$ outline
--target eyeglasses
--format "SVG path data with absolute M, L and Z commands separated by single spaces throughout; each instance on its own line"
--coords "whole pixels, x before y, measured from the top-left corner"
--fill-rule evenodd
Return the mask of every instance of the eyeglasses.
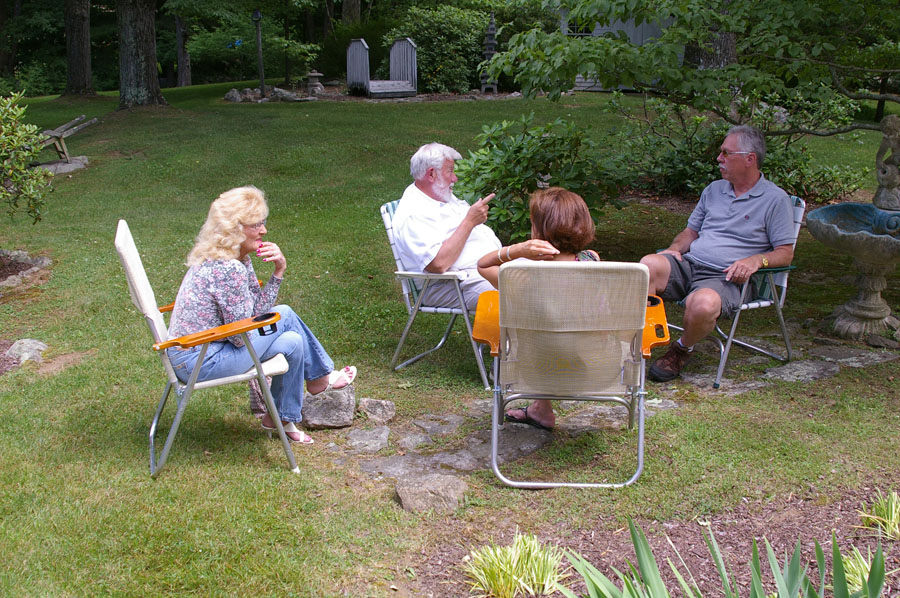
M 255 230 L 258 231 L 265 227 L 266 225 L 267 219 L 265 219 L 257 223 L 251 224 L 245 224 L 244 226 Z
M 756 152 L 742 151 L 730 151 L 720 147 L 720 154 L 727 158 L 731 155 L 748 154 L 752 154 Z

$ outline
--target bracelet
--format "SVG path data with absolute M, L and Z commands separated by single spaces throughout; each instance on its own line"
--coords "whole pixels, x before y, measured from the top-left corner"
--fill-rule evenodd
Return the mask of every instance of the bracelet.
M 507 261 L 511 261 L 510 252 L 510 248 L 511 247 L 507 246 L 506 251 L 506 255 Z
M 501 253 L 502 247 L 497 250 L 497 255 L 499 263 L 502 265 L 504 262 L 501 256 Z

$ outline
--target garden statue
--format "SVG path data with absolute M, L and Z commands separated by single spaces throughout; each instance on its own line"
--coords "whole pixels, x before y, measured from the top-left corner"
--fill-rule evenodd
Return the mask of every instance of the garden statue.
M 830 317 L 834 331 L 839 337 L 863 340 L 870 334 L 891 333 L 900 341 L 900 320 L 893 316 L 889 305 L 881 296 L 881 292 L 886 286 L 886 276 L 900 259 L 900 117 L 891 114 L 881 120 L 883 138 L 876 155 L 876 171 L 878 186 L 871 204 L 849 202 L 822 207 L 809 213 L 807 219 L 808 228 L 813 237 L 822 242 L 854 257 L 854 264 L 858 272 L 856 283 L 858 295 L 837 308 Z
M 900 118 L 896 115 L 888 115 L 882 119 L 880 125 L 884 136 L 876 156 L 876 175 L 879 185 L 872 202 L 876 207 L 886 210 L 900 210 L 900 169 L 898 165 L 900 161 Z M 889 150 L 891 155 L 885 157 Z

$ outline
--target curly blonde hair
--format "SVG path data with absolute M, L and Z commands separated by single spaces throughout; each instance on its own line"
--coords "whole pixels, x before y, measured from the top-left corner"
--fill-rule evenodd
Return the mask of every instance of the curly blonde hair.
M 195 244 L 188 256 L 186 264 L 189 267 L 199 264 L 206 260 L 220 260 L 237 259 L 240 254 L 240 246 L 246 238 L 242 226 L 260 222 L 268 216 L 268 209 L 264 193 L 253 185 L 231 189 L 223 193 L 211 204 L 207 218 L 195 240 Z

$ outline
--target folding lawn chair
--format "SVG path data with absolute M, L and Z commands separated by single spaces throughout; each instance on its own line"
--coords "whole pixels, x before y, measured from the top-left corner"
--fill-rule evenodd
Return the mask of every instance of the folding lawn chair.
M 715 343 L 719 350 L 720 358 L 713 387 L 719 388 L 732 344 L 766 355 L 781 362 L 789 362 L 792 354 L 789 334 L 783 316 L 783 307 L 785 303 L 788 278 L 789 272 L 796 267 L 791 265 L 784 267 L 759 269 L 741 288 L 741 307 L 735 314 L 728 335 L 724 332 L 717 322 L 715 330 L 716 334 L 712 334 L 707 338 Z M 784 356 L 735 337 L 740 316 L 743 311 L 774 306 L 786 351 Z M 798 197 L 791 196 L 793 209 L 794 235 L 793 245 L 796 245 L 805 211 L 805 201 Z M 752 289 L 755 289 L 755 295 L 750 301 L 746 300 Z M 682 332 L 683 328 L 670 323 L 669 327 Z
M 167 340 L 167 329 L 161 312 L 171 310 L 172 304 L 159 308 L 129 228 L 125 220 L 119 220 L 115 240 L 116 249 L 126 273 L 130 294 L 134 304 L 145 319 L 153 338 L 153 348 L 161 359 L 167 380 L 164 390 L 151 424 L 149 435 L 151 476 L 156 477 L 166 461 L 185 410 L 194 390 L 257 379 L 268 410 L 278 430 L 291 471 L 299 473 L 291 447 L 278 415 L 265 377 L 283 374 L 288 371 L 288 364 L 282 353 L 262 363 L 248 338 L 247 333 L 251 330 L 277 326 L 280 315 L 275 313 L 249 318 L 174 339 Z M 241 335 L 256 366 L 242 374 L 198 382 L 197 378 L 210 342 L 223 340 L 237 334 Z M 176 376 L 165 349 L 172 347 L 190 348 L 201 345 L 199 357 L 187 383 L 182 383 Z M 160 417 L 173 387 L 177 396 L 177 408 L 163 448 L 158 457 L 155 448 L 155 439 Z
M 477 344 L 472 338 L 471 315 L 466 305 L 459 282 L 465 279 L 466 272 L 450 271 L 441 274 L 408 271 L 402 262 L 395 241 L 392 222 L 399 200 L 395 200 L 382 205 L 380 210 L 397 269 L 395 273 L 400 282 L 403 298 L 408 314 L 408 319 L 392 359 L 391 366 L 396 371 L 411 364 L 442 347 L 449 337 L 458 315 L 463 317 L 482 381 L 486 389 L 490 388 L 481 351 Z M 398 364 L 402 348 L 411 330 L 416 317 L 420 314 L 447 314 L 452 316 L 442 337 L 434 347 Z M 453 307 L 436 307 L 424 305 L 423 298 L 426 290 L 430 284 L 439 281 L 450 281 L 454 284 L 457 297 L 457 305 Z
M 491 431 L 491 463 L 494 474 L 504 483 L 517 488 L 584 487 L 621 487 L 637 481 L 643 470 L 644 436 L 644 360 L 652 346 L 669 343 L 663 303 L 656 297 L 648 298 L 649 272 L 645 265 L 633 263 L 601 262 L 547 262 L 518 260 L 501 265 L 499 276 L 500 292 L 483 293 L 479 300 L 474 328 L 476 340 L 489 344 L 494 358 L 494 386 Z M 637 420 L 636 466 L 632 476 L 619 483 L 584 483 L 553 481 L 519 481 L 510 479 L 500 471 L 499 454 L 500 429 L 508 403 L 524 399 L 556 399 L 582 401 L 606 401 L 620 404 L 627 409 L 629 430 Z

